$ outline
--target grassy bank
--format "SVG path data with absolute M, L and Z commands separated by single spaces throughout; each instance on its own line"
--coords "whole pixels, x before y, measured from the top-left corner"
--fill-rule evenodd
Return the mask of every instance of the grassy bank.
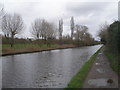
M 14 47 L 10 48 L 12 47 L 8 44 L 3 44 L 2 47 L 2 54 L 3 56 L 6 55 L 18 54 L 25 53 L 36 52 L 50 50 L 58 49 L 71 48 L 76 47 L 73 45 L 67 44 L 69 45 L 65 44 L 66 45 L 51 44 L 49 47 L 47 44 L 40 44 L 42 45 L 38 44 L 15 44 Z
M 91 56 L 89 60 L 85 63 L 78 73 L 71 79 L 70 83 L 69 83 L 67 88 L 82 88 L 84 83 L 84 81 L 88 74 L 93 64 L 93 63 L 95 60 L 97 56 L 99 51 L 101 50 L 99 49 L 95 54 Z
M 111 52 L 107 50 L 106 46 L 104 49 L 105 54 L 109 60 L 111 66 L 114 71 L 119 75 L 120 75 L 120 67 L 118 59 L 120 58 L 120 54 L 117 53 L 117 54 Z

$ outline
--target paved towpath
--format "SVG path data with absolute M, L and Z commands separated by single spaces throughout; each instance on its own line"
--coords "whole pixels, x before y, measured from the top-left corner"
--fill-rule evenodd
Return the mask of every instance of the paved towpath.
M 94 63 L 93 64 L 93 65 L 84 83 L 83 89 L 84 88 L 118 88 L 118 75 L 114 72 L 110 66 L 110 64 L 107 58 L 104 54 L 102 50 L 101 50 L 98 55 Z

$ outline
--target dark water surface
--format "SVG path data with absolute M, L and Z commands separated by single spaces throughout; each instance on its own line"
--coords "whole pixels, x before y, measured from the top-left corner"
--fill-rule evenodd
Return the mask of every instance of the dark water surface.
M 91 46 L 76 48 L 67 49 L 57 50 L 47 51 L 35 53 L 23 54 L 7 56 L 2 57 L 2 87 L 5 88 L 65 88 L 73 76 L 78 72 L 81 67 L 90 57 L 92 55 L 101 47 L 101 45 L 97 45 L 95 46 Z

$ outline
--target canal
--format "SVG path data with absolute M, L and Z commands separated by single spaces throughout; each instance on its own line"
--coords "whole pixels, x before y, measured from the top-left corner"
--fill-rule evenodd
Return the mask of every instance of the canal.
M 46 51 L 34 53 L 23 54 L 7 56 L 3 56 L 2 59 L 2 87 L 5 88 L 65 88 L 71 79 L 79 70 L 90 57 L 91 56 L 103 45 L 96 45 L 94 46 L 87 46 L 83 47 L 66 49 L 56 50 Z

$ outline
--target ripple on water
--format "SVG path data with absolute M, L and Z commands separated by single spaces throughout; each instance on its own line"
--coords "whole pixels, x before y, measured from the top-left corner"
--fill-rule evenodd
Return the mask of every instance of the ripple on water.
M 26 54 L 14 55 L 2 57 L 2 76 L 3 84 L 2 82 L 3 88 L 40 88 L 38 87 L 47 88 L 65 88 L 69 82 L 71 78 L 75 75 L 88 59 L 89 58 L 102 46 L 100 45 L 95 45 L 97 46 L 92 46 L 76 48 L 59 50 L 44 51 L 42 52 Z M 83 57 L 80 57 L 81 56 Z

